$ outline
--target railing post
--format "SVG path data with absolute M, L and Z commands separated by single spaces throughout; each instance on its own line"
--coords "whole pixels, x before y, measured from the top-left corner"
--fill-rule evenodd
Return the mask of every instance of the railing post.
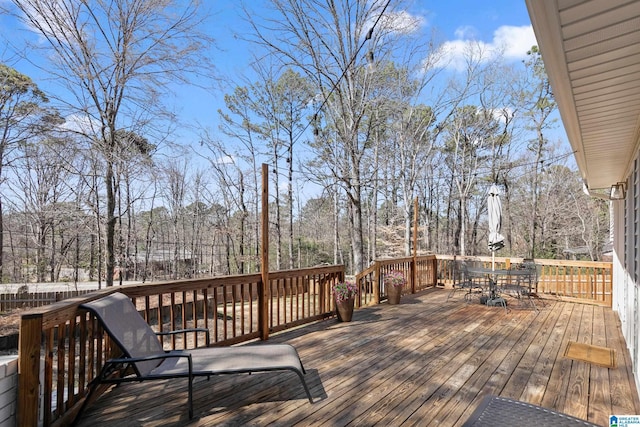
M 42 336 L 42 314 L 22 315 L 20 326 L 19 339 L 18 380 L 18 393 L 17 426 L 38 426 L 39 400 L 39 379 L 41 338 Z
M 433 256 L 432 263 L 432 286 L 435 287 L 438 285 L 438 260 L 436 256 Z
M 417 269 L 417 247 L 418 225 L 418 197 L 415 197 L 414 202 L 414 212 L 413 223 L 414 227 L 413 234 L 413 252 L 411 274 L 411 292 L 413 295 L 416 291 Z
M 605 272 L 605 268 L 603 268 L 603 273 L 602 275 L 603 283 L 602 287 L 603 291 L 603 301 L 608 302 L 608 307 L 613 307 L 613 266 L 611 265 L 608 270 L 608 274 L 609 282 L 607 282 L 607 276 Z
M 413 295 L 416 291 L 417 270 L 417 261 L 415 255 L 412 259 L 411 264 L 411 292 Z
M 262 164 L 262 191 L 261 240 L 261 280 L 262 286 L 260 290 L 258 301 L 259 305 L 258 312 L 261 340 L 267 340 L 269 336 L 268 301 L 268 289 L 270 288 L 269 273 L 269 224 L 268 183 L 268 164 Z
M 375 266 L 374 271 L 375 282 L 373 285 L 373 299 L 375 304 L 380 304 L 380 291 L 381 285 L 380 268 L 380 264 L 377 262 L 375 262 Z

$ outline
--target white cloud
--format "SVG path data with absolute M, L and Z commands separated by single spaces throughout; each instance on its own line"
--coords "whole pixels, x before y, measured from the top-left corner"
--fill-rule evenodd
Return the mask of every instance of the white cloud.
M 509 59 L 522 59 L 526 57 L 526 52 L 530 50 L 532 46 L 537 45 L 537 42 L 531 25 L 518 27 L 512 26 L 503 26 L 498 28 L 494 33 L 493 44 L 498 47 L 503 47 L 505 57 Z
M 376 20 L 382 12 L 382 3 L 376 9 L 372 9 L 368 21 L 363 28 L 372 28 L 377 21 L 377 24 L 374 31 L 377 34 L 393 33 L 403 35 L 413 34 L 429 24 L 425 16 L 413 15 L 405 10 L 397 11 L 387 11 L 381 15 L 379 21 Z
M 502 26 L 493 32 L 493 39 L 488 43 L 474 39 L 475 29 L 471 27 L 459 27 L 455 33 L 458 39 L 445 42 L 438 53 L 440 56 L 436 63 L 438 67 L 460 70 L 464 68 L 470 54 L 474 61 L 489 61 L 501 53 L 507 60 L 518 60 L 526 58 L 526 53 L 532 46 L 537 44 L 532 25 L 518 27 L 514 26 Z
M 224 155 L 224 156 L 217 158 L 214 162 L 214 164 L 220 165 L 227 164 L 235 164 L 235 158 L 229 155 Z
M 411 14 L 406 11 L 402 11 L 394 13 L 388 13 L 382 16 L 380 23 L 383 29 L 393 32 L 403 34 L 410 34 L 417 31 L 426 25 L 426 19 L 423 17 Z
M 24 2 L 18 7 L 22 22 L 28 30 L 36 34 L 40 43 L 44 43 L 49 37 L 61 43 L 66 43 L 70 45 L 74 45 L 78 44 L 78 38 L 75 34 L 77 30 L 82 31 L 84 26 L 81 20 L 83 6 L 67 0 L 54 0 L 46 2 Z M 83 34 L 84 39 L 88 34 Z
M 66 117 L 64 122 L 61 126 L 62 129 L 86 135 L 92 135 L 96 133 L 96 129 L 100 128 L 99 122 L 87 115 L 73 114 Z
M 430 59 L 431 63 L 440 68 L 447 68 L 460 71 L 464 69 L 469 61 L 477 62 L 478 61 L 486 61 L 495 55 L 495 51 L 493 50 L 491 45 L 480 41 L 470 40 L 456 40 L 446 42 L 439 48 L 436 54 L 437 60 Z
M 512 108 L 508 107 L 504 107 L 504 108 L 492 110 L 492 115 L 494 119 L 495 120 L 501 123 L 506 123 L 507 119 L 511 120 L 512 119 L 514 115 L 514 111 Z
M 463 26 L 463 27 L 459 27 L 454 31 L 455 36 L 459 39 L 475 39 L 477 36 L 477 32 L 474 26 Z

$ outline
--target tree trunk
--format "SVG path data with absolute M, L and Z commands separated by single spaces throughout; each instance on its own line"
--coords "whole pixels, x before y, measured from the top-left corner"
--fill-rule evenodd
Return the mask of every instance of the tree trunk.
M 38 231 L 38 245 L 36 254 L 37 282 L 45 282 L 45 253 L 46 237 L 46 233 L 42 224 L 41 224 Z
M 51 282 L 56 282 L 55 267 L 56 242 L 55 235 L 55 229 L 52 224 L 51 227 L 51 254 L 49 259 L 50 281 Z
M 79 276 L 80 254 L 80 234 L 76 232 L 75 239 L 75 245 L 74 268 L 74 282 L 75 290 L 77 291 L 78 289 L 77 284 L 78 286 Z
M 466 201 L 462 196 L 460 200 L 459 218 L 458 216 L 459 226 L 459 234 L 458 239 L 460 251 L 460 256 L 466 256 L 466 231 L 467 233 L 466 226 Z
M 124 261 L 123 265 L 125 273 L 124 280 L 130 280 L 130 271 L 131 247 L 131 243 L 133 239 L 132 234 L 133 234 L 137 240 L 137 233 L 134 233 L 135 229 L 135 221 L 133 220 L 134 214 L 134 207 L 131 198 L 130 178 L 127 173 L 126 180 L 126 197 L 127 227 L 124 256 Z M 137 263 L 137 245 L 134 244 L 134 261 L 132 265 L 134 275 L 135 275 Z
M 535 258 L 536 250 L 536 235 L 538 227 L 538 182 L 539 178 L 538 165 L 541 158 L 544 141 L 544 137 L 540 128 L 538 128 L 538 143 L 536 148 L 535 166 L 534 164 L 535 170 L 533 179 L 532 198 L 532 213 L 531 232 L 530 241 L 531 243 L 529 257 L 533 259 Z
M 106 286 L 109 287 L 113 286 L 115 259 L 114 243 L 116 223 L 117 219 L 115 215 L 116 203 L 114 184 L 113 162 L 107 159 L 106 166 L 106 173 L 105 178 L 107 202 L 106 246 L 106 259 L 105 274 Z
M 91 281 L 95 280 L 96 264 L 96 236 L 92 231 L 90 238 L 89 271 L 89 280 Z
M 411 256 L 411 213 L 410 209 L 411 205 L 409 204 L 405 204 L 404 209 L 404 246 L 405 256 Z
M 293 145 L 294 141 L 292 140 L 289 145 L 288 162 L 288 195 L 289 217 L 289 222 L 288 224 L 289 228 L 288 232 L 289 248 L 289 268 L 292 269 L 294 268 L 294 229 L 293 206 Z
M 20 281 L 25 280 L 23 279 L 22 264 L 22 259 L 18 260 L 18 258 L 16 255 L 16 250 L 14 242 L 14 238 L 13 233 L 9 230 L 8 235 L 10 249 L 10 253 L 12 256 L 13 261 L 12 265 L 13 265 L 12 273 L 15 280 Z M 28 265 L 28 248 L 25 247 L 25 257 L 27 260 Z M 1 214 L 0 216 L 0 223 L 1 221 Z
M 273 177 L 275 192 L 274 190 L 275 202 L 275 218 L 276 246 L 276 270 L 280 270 L 282 263 L 282 239 L 281 216 L 279 189 L 278 159 L 279 159 L 277 153 L 274 156 L 274 160 L 275 164 L 273 174 L 274 172 L 274 179 Z
M 362 211 L 362 207 L 360 195 L 360 186 L 354 188 L 357 197 L 353 198 L 351 206 L 352 216 L 351 215 L 353 231 L 352 236 L 352 251 L 353 261 L 352 272 L 364 271 L 364 260 L 363 253 L 364 249 L 363 240 Z
M 4 225 L 3 218 L 4 216 L 2 200 L 2 196 L 0 194 L 0 281 L 4 280 L 3 279 L 3 269 L 4 249 L 3 251 L 4 245 Z
M 334 228 L 333 230 L 334 232 L 334 259 L 333 261 L 334 265 L 339 263 L 338 262 L 339 246 L 340 242 L 339 235 L 339 205 L 338 200 L 339 202 L 338 189 L 336 185 L 334 196 L 333 224 Z

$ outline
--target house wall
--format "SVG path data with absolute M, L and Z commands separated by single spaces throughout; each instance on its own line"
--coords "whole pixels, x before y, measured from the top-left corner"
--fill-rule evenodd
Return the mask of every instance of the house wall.
M 16 425 L 17 392 L 18 374 L 18 361 L 17 356 L 0 356 L 0 427 Z
M 613 285 L 613 293 L 612 306 L 619 316 L 623 333 L 632 359 L 636 386 L 640 390 L 640 285 L 640 161 L 637 155 L 627 181 L 627 193 L 624 201 L 612 201 L 612 212 L 614 221 Z

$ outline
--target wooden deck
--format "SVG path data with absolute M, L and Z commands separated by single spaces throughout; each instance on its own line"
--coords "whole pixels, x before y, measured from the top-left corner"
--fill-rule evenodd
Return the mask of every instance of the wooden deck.
M 640 403 L 631 371 L 629 355 L 622 337 L 617 316 L 611 309 L 597 306 L 547 300 L 538 302 L 540 312 L 514 302 L 511 310 L 464 303 L 461 293 L 447 301 L 448 290 L 436 289 L 417 295 L 403 297 L 402 304 L 396 306 L 382 305 L 357 310 L 351 323 L 324 321 L 273 336 L 269 342 L 289 342 L 297 348 L 307 371 L 307 378 L 315 403 L 309 403 L 296 375 L 291 373 L 224 376 L 197 380 L 194 389 L 194 419 L 189 421 L 186 406 L 186 380 L 158 381 L 124 385 L 107 392 L 85 412 L 79 425 L 92 427 L 117 425 L 152 426 L 234 426 L 293 425 L 364 426 L 461 425 L 485 395 L 494 394 L 526 401 L 585 419 L 600 425 L 607 425 L 610 414 L 640 414 Z M 614 348 L 617 353 L 617 367 L 609 369 L 564 358 L 563 353 L 569 340 Z

